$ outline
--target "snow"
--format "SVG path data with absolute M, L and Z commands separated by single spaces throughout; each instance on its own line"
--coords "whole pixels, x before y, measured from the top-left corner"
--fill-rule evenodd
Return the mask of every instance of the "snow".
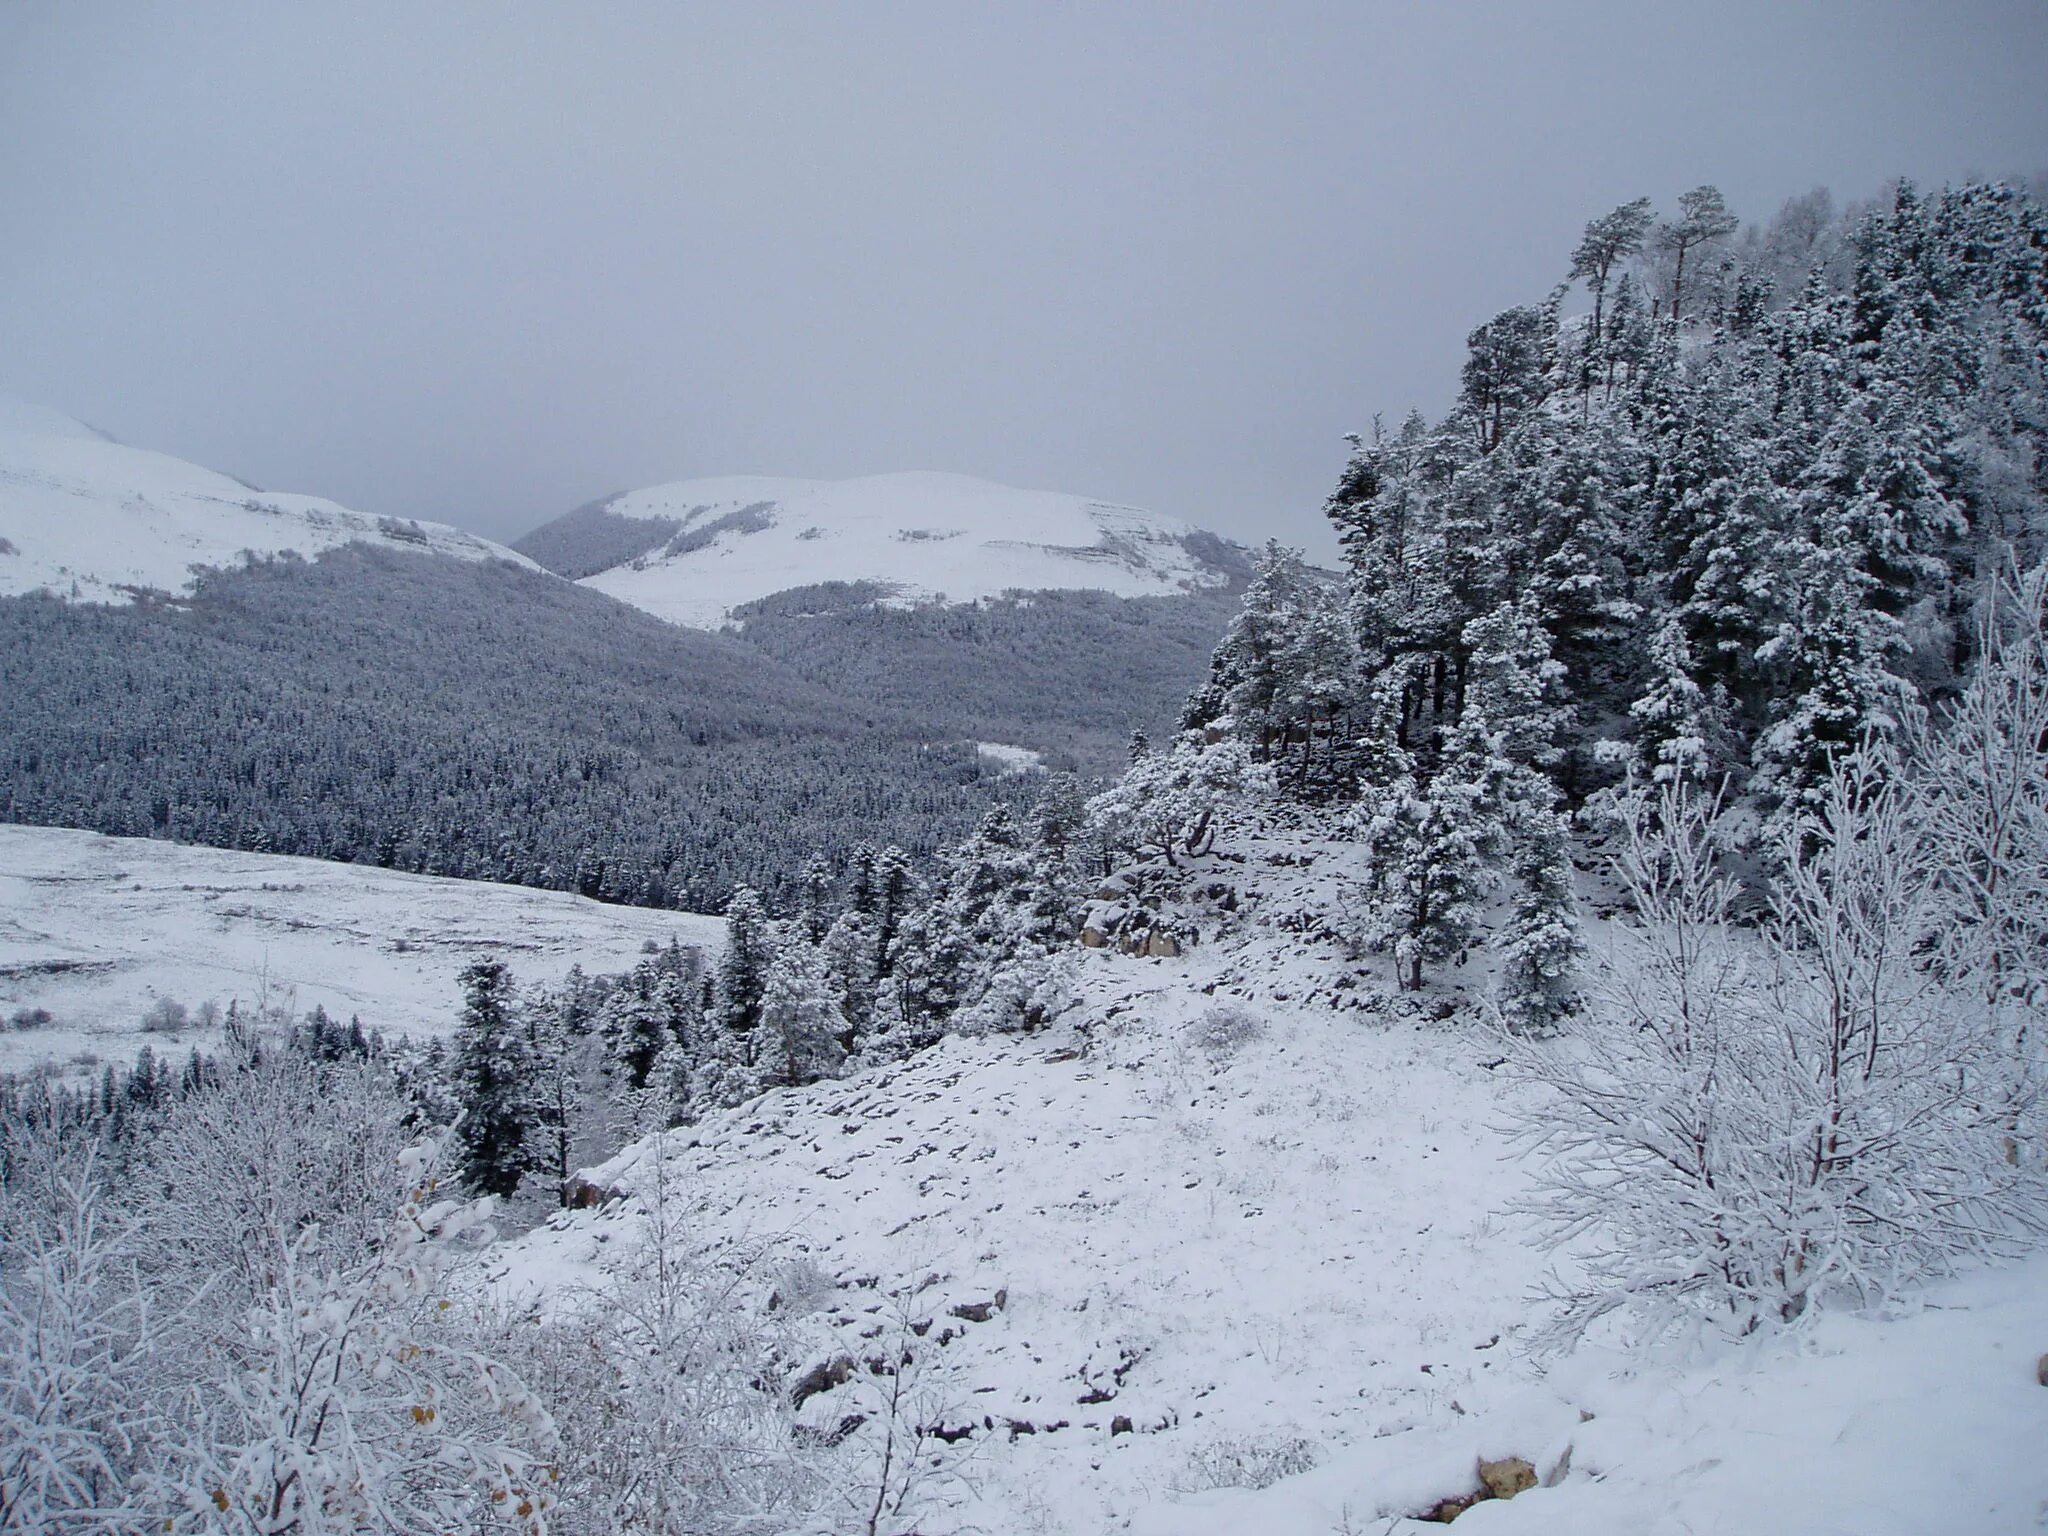
M 1781 1343 L 1725 1349 L 1689 1366 L 1645 1368 L 1615 1354 L 1572 1359 L 1504 1411 L 1482 1421 L 1380 1440 L 1269 1491 L 1227 1491 L 1153 1507 L 1131 1526 L 1141 1536 L 1233 1536 L 1245 1531 L 1323 1533 L 1370 1526 L 1391 1536 L 1435 1528 L 1389 1516 L 1424 1508 L 1447 1488 L 1473 1487 L 1476 1459 L 1522 1453 L 1552 1485 L 1468 1510 L 1457 1524 L 1483 1534 L 1574 1532 L 1576 1536 L 1691 1536 L 1695 1533 L 1784 1531 L 1824 1536 L 1911 1536 L 1938 1530 L 2015 1532 L 2048 1527 L 2048 1396 L 2037 1380 L 2037 1353 L 2048 1338 L 2048 1256 L 1936 1287 L 1915 1315 L 1891 1320 L 1825 1318 L 1801 1350 Z
M 916 1513 L 915 1530 L 1220 1536 L 1433 1530 L 1407 1518 L 1476 1487 L 1478 1459 L 1522 1455 L 1557 1484 L 1467 1511 L 1470 1530 L 1606 1532 L 2019 1530 L 2048 1519 L 2048 1394 L 2034 1383 L 2035 1356 L 2048 1345 L 2048 1259 L 1946 1285 L 1912 1318 L 1826 1320 L 1796 1344 L 1696 1344 L 1685 1354 L 1590 1348 L 1552 1362 L 1530 1348 L 1545 1314 L 1533 1299 L 1552 1263 L 1507 1209 L 1530 1185 L 1505 1142 L 1498 1057 L 1471 1027 L 1411 1012 L 1315 928 L 1355 869 L 1356 850 L 1274 830 L 1185 866 L 1186 889 L 1228 881 L 1238 911 L 1189 907 L 1205 938 L 1180 959 L 1078 955 L 1078 1006 L 1038 1035 L 950 1039 L 914 1060 L 841 1081 L 782 1091 L 624 1152 L 586 1177 L 627 1197 L 571 1214 L 494 1249 L 487 1282 L 506 1301 L 568 1307 L 629 1251 L 657 1165 L 713 1249 L 769 1240 L 831 1281 L 796 1368 L 885 1349 L 907 1321 L 936 1379 L 960 1474 Z M 803 1417 L 822 1429 L 872 1405 L 856 1384 L 817 1393 Z
M 978 753 L 982 758 L 996 765 L 1009 775 L 1017 775 L 1043 769 L 1043 755 L 1032 749 L 1002 743 L 978 741 L 974 744 Z
M 231 566 L 247 551 L 266 557 L 290 550 L 309 557 L 353 541 L 473 560 L 504 559 L 537 569 L 524 557 L 498 544 L 441 524 L 375 517 L 318 498 L 258 491 L 235 478 L 159 453 L 128 447 L 49 409 L 0 396 L 0 597 L 40 591 L 91 602 L 126 603 L 141 589 L 183 594 L 192 587 L 192 567 Z
M 713 1231 L 781 1234 L 844 1287 L 838 1316 L 816 1319 L 815 1359 L 863 1351 L 892 1290 L 914 1291 L 914 1314 L 958 1333 L 946 1353 L 959 1377 L 948 1423 L 976 1425 L 970 1494 L 935 1529 L 1103 1531 L 1189 1482 L 1243 1441 L 1277 1447 L 1302 1438 L 1323 1452 L 1480 1409 L 1527 1376 L 1511 1347 L 1544 1261 L 1495 1213 L 1524 1184 L 1493 1127 L 1498 1093 L 1471 1039 L 1413 1022 L 1367 1024 L 1328 993 L 1327 956 L 1269 936 L 1256 944 L 1203 946 L 1181 961 L 1139 961 L 1097 952 L 1082 957 L 1080 1007 L 1039 1036 L 953 1039 L 897 1068 L 770 1096 L 668 1139 L 669 1168 Z M 569 1215 L 503 1249 L 494 1280 L 508 1296 L 568 1295 L 623 1250 L 630 1205 Z M 655 1144 L 641 1143 L 587 1176 L 601 1188 L 643 1187 Z M 1275 869 L 1274 904 L 1319 870 Z M 805 1410 L 831 1425 L 848 1406 L 823 1392 Z M 1003 1300 L 985 1323 L 959 1320 L 952 1309 L 990 1302 Z
M 254 1005 L 265 995 L 303 1011 L 319 1004 L 343 1022 L 353 1015 L 388 1034 L 435 1035 L 452 1029 L 459 1004 L 458 972 L 477 958 L 504 958 L 523 982 L 556 981 L 575 963 L 594 973 L 627 969 L 650 942 L 716 947 L 722 940 L 723 919 L 596 903 L 567 893 L 425 876 L 311 859 L 200 848 L 61 829 L 0 825 L 0 1024 L 22 1009 L 48 1008 L 54 1023 L 31 1030 L 0 1029 L 0 1070 L 20 1070 L 48 1058 L 63 1064 L 81 1051 L 125 1061 L 146 1038 L 161 1052 L 207 1043 L 196 1028 L 173 1040 L 141 1034 L 138 1023 L 153 999 Z
M 1098 589 L 1125 596 L 1169 595 L 1223 584 L 1227 576 L 1198 557 L 1186 542 L 1198 531 L 1180 520 L 1074 495 L 1016 489 L 961 475 L 917 471 L 832 482 L 755 476 L 677 482 L 629 493 L 610 502 L 605 510 L 622 518 L 675 518 L 685 536 L 722 518 L 757 508 L 756 516 L 737 520 L 700 549 L 647 555 L 584 579 L 587 584 L 676 624 L 716 628 L 734 606 L 796 587 L 831 581 L 881 583 L 896 603 L 979 601 L 1015 589 Z M 747 531 L 764 514 L 773 523 Z

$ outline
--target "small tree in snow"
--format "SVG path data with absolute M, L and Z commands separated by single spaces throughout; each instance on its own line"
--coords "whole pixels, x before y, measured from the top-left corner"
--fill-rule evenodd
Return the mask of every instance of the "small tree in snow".
M 462 973 L 466 1004 L 457 1031 L 451 1077 L 459 1114 L 454 1140 L 463 1178 L 479 1194 L 510 1196 L 526 1173 L 542 1165 L 543 1150 L 537 1138 L 529 1139 L 535 1117 L 534 1068 L 527 1033 L 517 1017 L 517 999 L 509 972 L 503 962 L 481 961 Z
M 1737 887 L 1719 860 L 1721 836 L 1713 808 L 1677 781 L 1625 795 L 1620 870 L 1637 915 L 1608 966 L 1602 1003 L 1565 1049 L 1514 1046 L 1521 1063 L 1554 1097 L 1529 1111 L 1527 1142 L 1548 1156 L 1540 1213 L 1557 1239 L 1586 1239 L 1585 1281 L 1563 1294 L 1568 1335 L 1621 1304 L 1648 1303 L 1656 1316 L 1704 1312 L 1743 1328 L 1792 1322 L 1832 1298 L 1880 1304 L 1928 1277 L 2048 1230 L 2048 1182 L 2038 1161 L 2012 1156 L 2012 1135 L 2039 1103 L 2039 1066 L 2015 1055 L 2003 1015 L 1928 963 L 1937 907 L 1929 850 L 1893 764 L 1872 747 L 1834 763 L 1817 807 L 1787 822 L 1781 876 L 1761 935 L 1731 922 Z
M 156 1353 L 149 1308 L 135 1278 L 123 1223 L 104 1209 L 94 1148 L 90 1143 L 63 1150 L 45 1144 L 33 1149 L 48 1158 L 40 1173 L 51 1200 L 41 1219 L 10 1223 L 6 1283 L 0 1286 L 0 1530 L 15 1532 L 81 1532 L 138 1528 L 152 1509 L 164 1424 L 148 1398 L 149 1375 Z
M 1168 752 L 1150 752 L 1134 759 L 1119 783 L 1089 802 L 1090 818 L 1114 843 L 1140 853 L 1159 852 L 1169 864 L 1177 864 L 1179 856 L 1206 853 L 1233 805 L 1272 794 L 1271 770 L 1253 761 L 1249 747 L 1233 740 L 1204 744 L 1197 732 L 1180 736 Z
M 447 1530 L 483 1527 L 544 1533 L 553 1497 L 544 1458 L 554 1444 L 553 1422 L 510 1369 L 468 1347 L 442 1321 L 447 1299 L 437 1297 L 455 1248 L 482 1220 L 483 1205 L 439 1198 L 436 1145 L 428 1140 L 407 1152 L 401 1168 L 412 1189 L 377 1252 L 354 1266 L 331 1268 L 318 1262 L 309 1240 L 295 1244 L 273 1290 L 251 1310 L 249 1339 L 221 1385 L 221 1401 L 199 1416 L 179 1469 L 179 1500 L 196 1528 L 264 1536 L 337 1536 L 368 1530 Z
M 1508 1028 L 1522 1034 L 1543 1034 L 1557 1029 L 1581 1010 L 1583 1003 L 1580 969 L 1585 951 L 1573 892 L 1568 830 L 1561 815 L 1546 806 L 1529 808 L 1518 819 L 1511 868 L 1517 891 L 1509 917 L 1490 944 L 1501 956 L 1496 978 L 1496 1004 Z
M 1459 726 L 1442 767 L 1425 787 L 1406 775 L 1385 786 L 1365 808 L 1358 834 L 1370 853 L 1369 942 L 1394 952 L 1398 985 L 1410 991 L 1422 987 L 1425 965 L 1441 964 L 1461 954 L 1479 935 L 1480 902 L 1496 884 L 1509 845 L 1500 792 L 1500 776 L 1512 769 L 1497 757 L 1476 723 Z
M 817 945 L 805 941 L 799 933 L 785 934 L 769 968 L 761 1012 L 760 1059 L 764 1086 L 797 1085 L 837 1074 L 846 1056 L 839 1039 L 848 1029 L 836 997 L 828 961 Z

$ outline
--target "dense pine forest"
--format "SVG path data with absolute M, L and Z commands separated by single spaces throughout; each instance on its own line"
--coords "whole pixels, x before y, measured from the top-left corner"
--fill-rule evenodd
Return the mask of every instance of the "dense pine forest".
M 594 593 L 506 565 L 471 565 L 356 549 L 207 575 L 192 599 L 111 610 L 31 596 L 0 601 L 0 818 L 566 889 L 608 901 L 718 911 L 740 882 L 787 900 L 808 857 L 822 851 L 841 864 L 860 841 L 896 842 L 920 862 L 1020 788 L 974 750 L 978 738 L 1042 747 L 1092 775 L 1116 761 L 1131 726 L 1169 719 L 1231 597 L 1128 601 L 1062 593 L 976 610 L 845 612 L 807 620 L 766 613 L 724 638 L 669 626 Z

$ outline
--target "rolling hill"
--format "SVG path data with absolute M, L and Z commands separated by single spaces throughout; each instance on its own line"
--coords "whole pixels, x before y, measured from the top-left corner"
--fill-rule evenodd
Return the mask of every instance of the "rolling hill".
M 198 569 L 234 566 L 247 555 L 265 559 L 292 553 L 307 558 L 352 542 L 469 560 L 504 560 L 531 567 L 532 562 L 501 545 L 451 527 L 362 513 L 316 497 L 266 492 L 228 475 L 160 453 L 129 447 L 72 418 L 43 407 L 0 395 L 0 596 L 45 591 L 62 598 L 105 603 L 127 602 L 143 593 L 188 594 Z
M 1244 556 L 1236 546 L 1174 518 L 1074 495 L 1016 489 L 962 475 L 919 472 L 830 481 L 744 476 L 679 482 L 623 493 L 578 509 L 518 540 L 513 546 L 554 571 L 678 624 L 715 629 L 744 605 L 794 589 L 836 584 L 856 586 L 887 607 L 969 603 L 1014 591 L 1101 591 L 1123 597 L 1161 597 L 1223 589 L 1244 572 Z

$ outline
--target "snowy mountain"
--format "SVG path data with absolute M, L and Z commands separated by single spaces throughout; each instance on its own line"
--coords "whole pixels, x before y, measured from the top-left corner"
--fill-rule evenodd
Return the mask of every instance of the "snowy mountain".
M 51 409 L 0 396 L 0 596 L 44 590 L 87 602 L 124 603 L 143 591 L 182 593 L 191 588 L 193 567 L 233 566 L 246 551 L 263 557 L 292 551 L 306 557 L 353 542 L 474 560 L 530 561 L 503 546 L 448 526 L 364 514 L 319 498 L 263 492 L 230 476 L 155 452 L 132 448 Z
M 721 919 L 607 904 L 564 893 L 287 856 L 208 849 L 62 829 L 0 825 L 0 1017 L 49 1015 L 47 1021 L 0 1031 L 0 1071 L 23 1071 L 45 1061 L 90 1067 L 80 1056 L 124 1062 L 147 1039 L 159 1049 L 215 1048 L 216 1032 L 195 1026 L 174 1039 L 142 1033 L 143 1013 L 161 999 L 194 1008 L 269 1000 L 298 1013 L 319 1005 L 344 1022 L 352 1015 L 388 1035 L 437 1036 L 452 1027 L 460 996 L 458 973 L 479 955 L 505 959 L 523 980 L 553 982 L 574 963 L 599 972 L 627 968 L 648 943 L 716 947 L 725 927 Z
M 1020 490 L 961 475 L 919 472 L 836 481 L 735 477 L 680 482 L 629 492 L 579 509 L 519 540 L 515 546 L 545 566 L 677 624 L 715 628 L 743 604 L 786 591 L 830 583 L 873 584 L 874 596 L 889 604 L 968 603 L 1014 590 L 1099 590 L 1126 597 L 1168 596 L 1223 587 L 1244 570 L 1242 554 L 1234 545 L 1173 518 L 1073 495 Z

